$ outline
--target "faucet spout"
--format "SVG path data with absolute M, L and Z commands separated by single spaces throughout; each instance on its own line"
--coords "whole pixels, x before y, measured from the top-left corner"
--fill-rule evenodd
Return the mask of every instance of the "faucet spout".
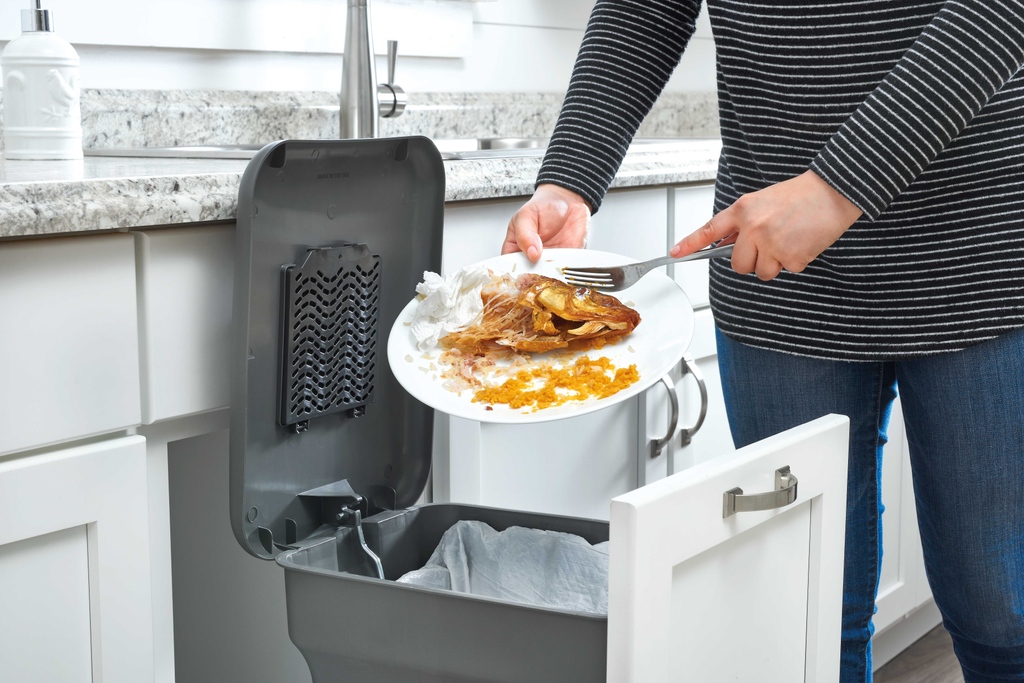
M 340 137 L 344 139 L 379 137 L 379 117 L 395 117 L 402 114 L 408 100 L 403 89 L 394 84 L 394 74 L 397 55 L 397 42 L 388 40 L 388 83 L 378 83 L 376 72 L 369 7 L 369 0 L 348 0 L 341 89 L 340 96 Z
M 347 15 L 340 100 L 340 138 L 364 138 L 377 137 L 379 133 L 377 83 L 368 0 L 348 0 Z

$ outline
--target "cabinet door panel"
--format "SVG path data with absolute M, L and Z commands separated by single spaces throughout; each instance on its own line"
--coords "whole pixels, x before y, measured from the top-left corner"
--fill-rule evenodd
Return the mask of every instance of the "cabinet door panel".
M 20 680 L 93 680 L 108 683 L 139 683 L 154 680 L 153 635 L 145 439 L 133 436 L 46 453 L 0 461 L 0 573 L 0 659 L 5 670 L 24 671 L 34 674 Z M 60 623 L 40 617 L 60 611 Z M 52 671 L 67 671 L 67 677 L 46 675 Z M 54 603 L 67 598 L 67 606 Z
M 609 193 L 602 204 L 600 211 L 593 216 L 588 248 L 619 254 L 642 260 L 663 256 L 667 253 L 668 227 L 668 191 L 662 188 L 637 190 L 620 190 Z
M 848 418 L 832 414 L 613 499 L 611 503 L 608 680 L 638 683 L 673 681 L 759 681 L 775 683 L 838 681 L 842 591 Z M 787 465 L 798 479 L 796 500 L 773 509 L 724 515 L 723 496 L 738 487 L 746 494 L 780 490 L 777 471 Z
M 139 345 L 136 308 L 136 279 L 132 239 L 128 234 L 9 242 L 0 245 L 0 432 L 0 454 L 57 443 L 69 439 L 109 432 L 140 422 Z
M 667 253 L 668 228 L 667 189 L 617 190 L 608 193 L 600 210 L 592 219 L 592 227 L 588 248 L 622 254 L 639 259 L 653 258 Z M 509 221 L 527 197 L 513 199 L 449 203 L 445 209 L 443 271 L 447 273 L 499 254 Z
M 673 234 L 670 236 L 673 244 L 703 225 L 713 216 L 714 185 L 709 184 L 674 188 L 673 193 Z M 675 279 L 683 288 L 695 308 L 708 305 L 708 261 L 696 261 L 682 264 L 674 264 L 673 269 Z
M 447 460 L 435 469 L 435 502 L 446 501 L 481 504 L 489 506 L 600 519 L 608 519 L 608 500 L 636 486 L 637 401 L 632 399 L 600 411 L 579 417 L 532 425 L 507 425 L 480 423 L 459 418 L 449 418 L 450 444 Z
M 448 203 L 445 207 L 442 264 L 442 273 L 446 274 L 457 271 L 470 264 L 499 255 L 509 221 L 517 209 L 525 202 L 526 198 Z
M 234 226 L 204 226 L 187 228 L 154 230 L 134 233 L 139 269 L 140 321 L 143 343 L 142 355 L 143 423 L 149 424 L 155 421 L 226 407 L 229 403 L 228 350 L 230 340 L 234 250 Z
M 16 682 L 43 681 L 60 681 L 64 683 L 92 683 L 92 674 L 88 542 L 86 526 L 79 526 L 0 546 L 0 659 L 3 663 L 5 680 Z M 52 644 L 59 644 L 55 655 Z
M 710 309 L 704 308 L 696 312 L 694 337 L 688 352 L 694 358 L 703 379 L 708 398 L 707 412 L 702 426 L 689 443 L 684 446 L 678 434 L 669 445 L 672 450 L 674 471 L 676 472 L 735 450 L 728 422 L 720 373 L 718 366 L 714 324 Z M 680 428 L 692 426 L 698 419 L 700 403 L 700 392 L 695 379 L 689 375 L 684 375 L 678 370 L 674 370 L 673 375 L 680 404 Z

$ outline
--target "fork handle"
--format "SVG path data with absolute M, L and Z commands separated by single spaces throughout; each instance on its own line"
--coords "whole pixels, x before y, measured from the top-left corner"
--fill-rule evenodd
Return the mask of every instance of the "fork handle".
M 665 256 L 650 260 L 642 264 L 648 270 L 665 265 L 715 257 L 722 257 L 731 256 L 733 249 L 733 244 L 706 248 L 682 257 L 678 257 Z

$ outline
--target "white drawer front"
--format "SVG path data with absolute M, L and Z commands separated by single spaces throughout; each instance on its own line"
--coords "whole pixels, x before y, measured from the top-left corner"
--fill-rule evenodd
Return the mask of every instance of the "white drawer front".
M 844 538 L 848 418 L 831 414 L 616 498 L 611 504 L 608 635 L 608 680 L 635 683 L 674 681 L 753 681 L 779 683 L 838 681 Z M 735 505 L 744 511 L 726 514 L 724 495 L 739 488 L 748 499 Z M 778 477 L 786 466 L 799 482 Z
M 111 431 L 140 423 L 137 311 L 133 239 L 127 235 L 98 236 L 6 242 L 0 245 L 0 454 Z
M 230 392 L 228 357 L 231 326 L 234 252 L 234 226 L 204 226 L 175 229 L 159 229 L 134 233 L 139 267 L 140 319 L 142 342 L 143 422 L 147 424 L 163 419 L 217 409 L 228 405 Z

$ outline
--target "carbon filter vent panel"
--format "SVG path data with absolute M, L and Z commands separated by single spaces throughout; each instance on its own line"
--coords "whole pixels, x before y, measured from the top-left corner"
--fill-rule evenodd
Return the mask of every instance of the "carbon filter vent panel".
M 302 264 L 285 266 L 283 276 L 281 423 L 303 431 L 309 419 L 349 409 L 359 415 L 374 398 L 381 257 L 373 255 L 365 244 L 347 244 L 342 246 L 309 250 Z

